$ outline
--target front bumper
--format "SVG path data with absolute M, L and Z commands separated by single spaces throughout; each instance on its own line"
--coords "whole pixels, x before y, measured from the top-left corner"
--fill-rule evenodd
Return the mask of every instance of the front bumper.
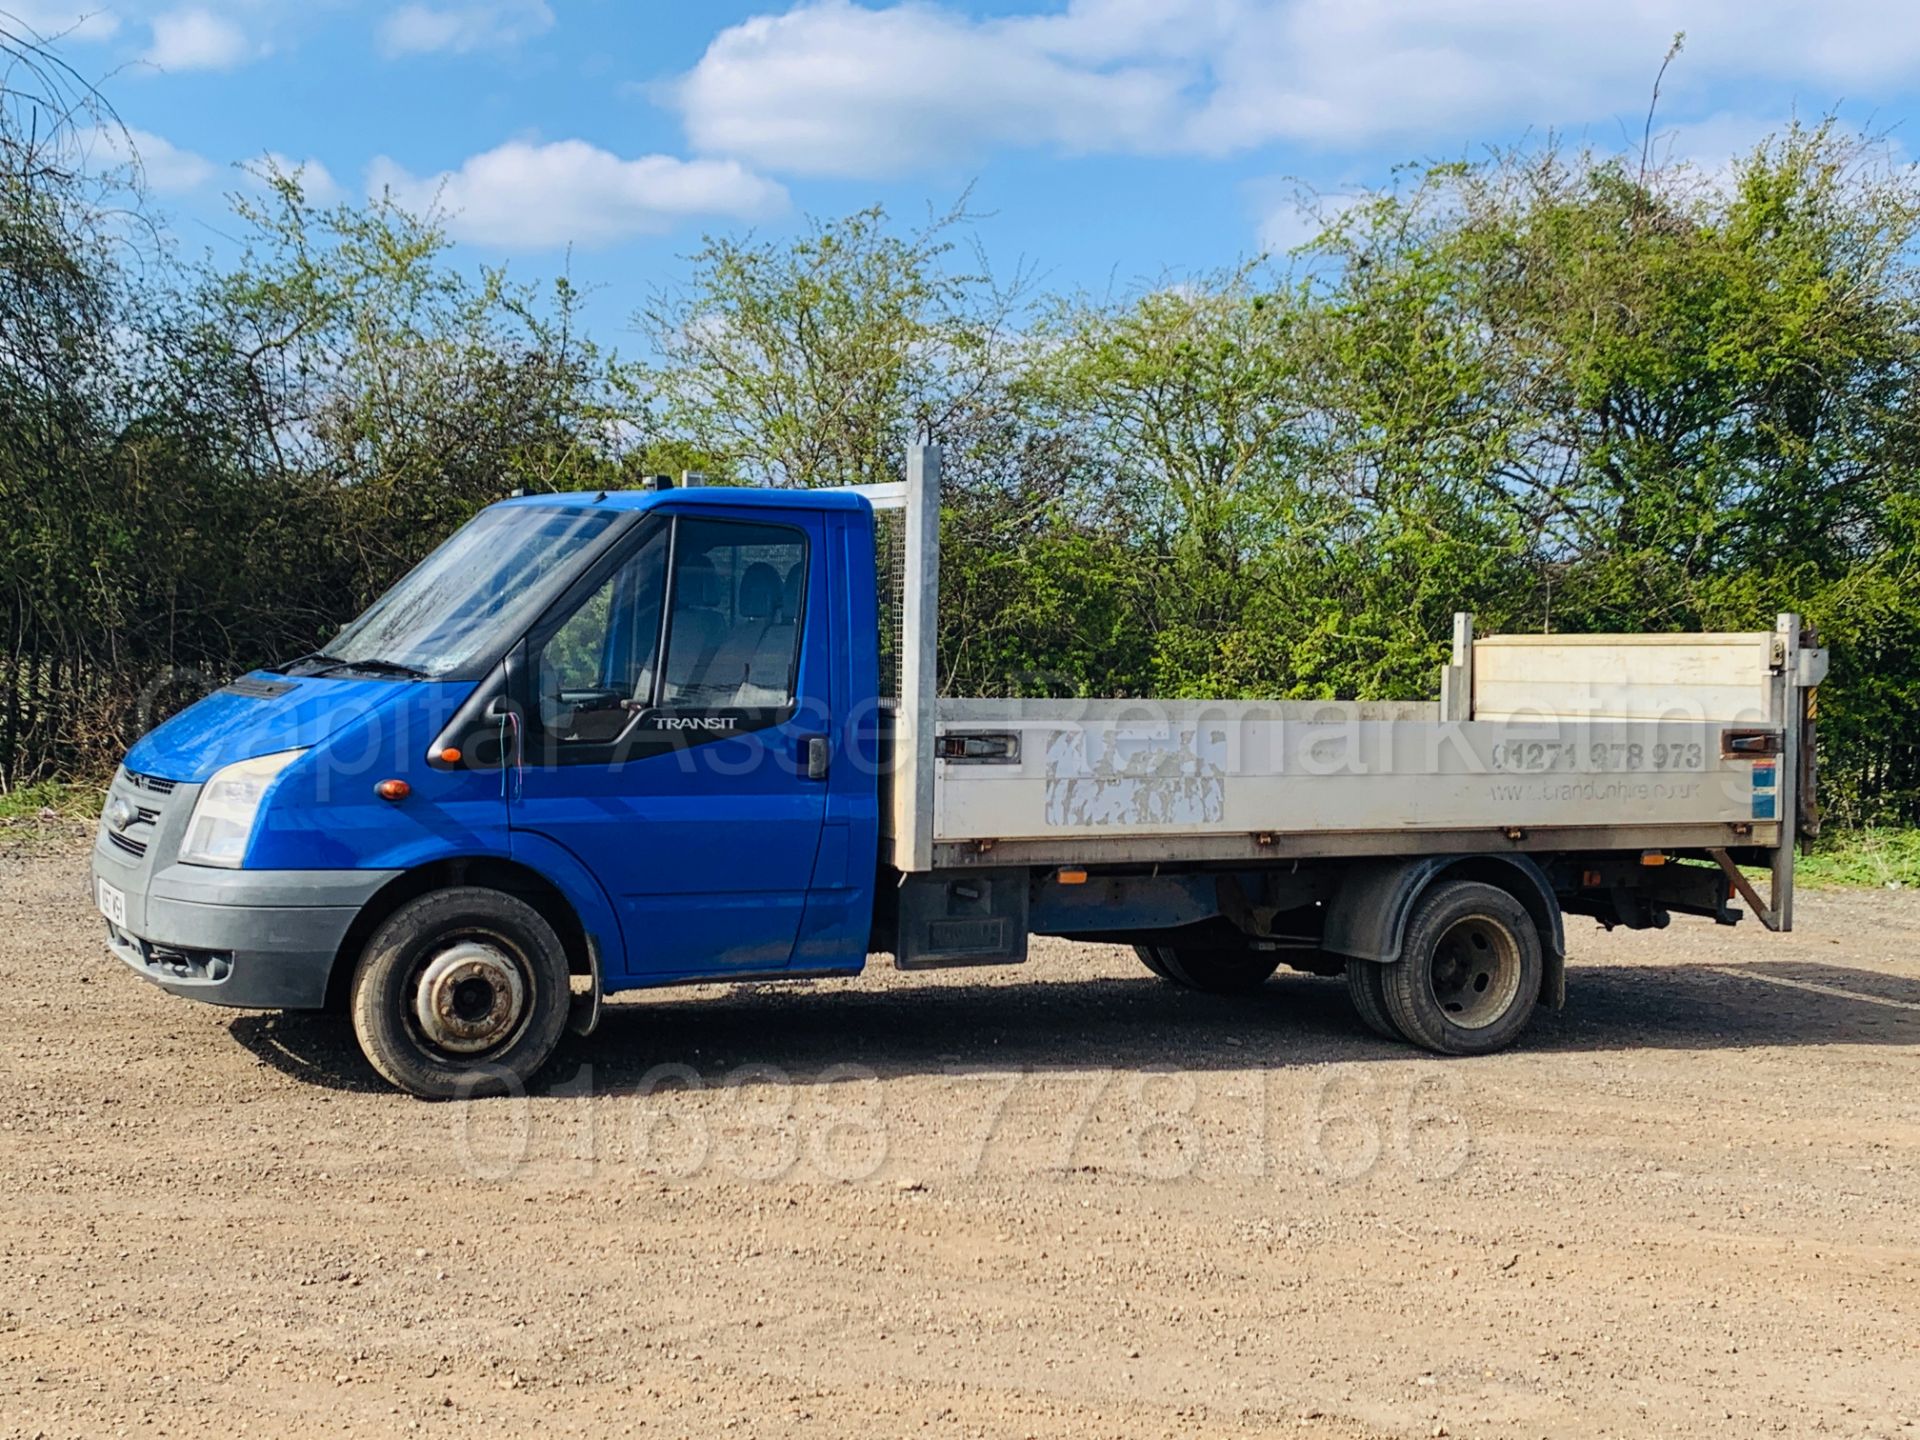
M 173 994 L 220 1005 L 264 1009 L 316 1009 L 324 1006 L 333 969 L 348 931 L 366 900 L 400 872 L 213 872 L 215 884 L 194 876 L 184 882 L 174 872 L 198 867 L 173 866 L 155 876 L 141 908 L 145 917 L 135 929 L 133 895 L 128 893 L 129 924 L 123 926 L 104 919 L 109 950 L 137 973 Z M 216 900 L 165 893 L 169 885 L 203 896 L 214 891 Z M 100 878 L 115 885 L 117 881 L 95 867 L 95 896 Z M 291 898 L 303 898 L 311 903 L 285 903 Z
M 140 975 L 176 995 L 226 1006 L 267 1009 L 309 1009 L 323 1007 L 336 960 L 351 924 L 371 897 L 402 872 L 395 870 L 277 871 L 225 870 L 172 862 L 195 787 L 181 785 L 158 806 L 145 791 L 148 816 L 127 832 L 138 838 L 138 854 L 102 826 L 94 849 L 89 899 L 98 907 L 101 881 L 123 896 L 124 916 L 117 922 L 102 915 L 110 951 Z

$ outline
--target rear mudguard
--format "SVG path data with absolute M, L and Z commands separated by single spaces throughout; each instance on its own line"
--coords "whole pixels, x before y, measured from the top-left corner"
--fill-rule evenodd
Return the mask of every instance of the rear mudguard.
M 1544 964 L 1541 999 L 1557 1010 L 1565 1004 L 1565 939 L 1560 908 L 1550 881 L 1537 863 L 1526 855 L 1480 854 L 1366 861 L 1351 865 L 1328 908 L 1322 948 L 1332 953 L 1377 964 L 1399 962 L 1408 921 L 1417 899 L 1442 877 L 1480 880 L 1508 891 L 1527 908 L 1541 936 Z

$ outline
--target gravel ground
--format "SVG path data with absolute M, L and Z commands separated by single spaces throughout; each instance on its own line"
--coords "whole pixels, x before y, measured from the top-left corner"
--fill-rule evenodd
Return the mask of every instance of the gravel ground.
M 1512 1053 L 1448 1064 L 1369 1037 L 1349 1012 L 1340 982 L 1282 975 L 1254 1000 L 1224 1001 L 1169 990 L 1121 949 L 1042 942 L 1024 969 L 903 975 L 879 964 L 859 981 L 678 991 L 620 1004 L 523 1100 L 429 1106 L 383 1089 L 334 1018 L 225 1012 L 167 998 L 106 955 L 84 893 L 85 858 L 68 835 L 0 834 L 0 1436 L 327 1434 L 1218 1436 L 1920 1435 L 1920 895 L 1806 895 L 1793 937 L 1682 920 L 1667 933 L 1607 935 L 1573 920 L 1570 1010 L 1542 1018 Z

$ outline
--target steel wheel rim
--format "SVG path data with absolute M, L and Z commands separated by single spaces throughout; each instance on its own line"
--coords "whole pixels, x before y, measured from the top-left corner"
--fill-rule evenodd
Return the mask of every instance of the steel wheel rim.
M 409 1027 L 427 1048 L 456 1059 L 467 1060 L 506 1048 L 524 1030 L 531 1013 L 532 973 L 522 952 L 503 937 L 488 931 L 452 936 L 425 957 L 412 976 L 406 1008 Z
M 1490 916 L 1475 914 L 1458 919 L 1444 931 L 1435 945 L 1428 966 L 1428 979 L 1433 998 L 1450 1023 L 1463 1029 L 1478 1030 L 1493 1024 L 1509 1011 L 1519 992 L 1522 965 L 1520 945 L 1507 926 Z

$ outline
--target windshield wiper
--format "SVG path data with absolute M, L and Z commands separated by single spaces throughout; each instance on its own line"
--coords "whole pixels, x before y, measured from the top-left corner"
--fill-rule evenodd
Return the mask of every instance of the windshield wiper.
M 419 667 L 381 658 L 373 658 L 354 660 L 342 660 L 334 657 L 316 656 L 327 670 L 349 670 L 419 679 L 429 678 L 429 672 Z
M 265 668 L 277 673 L 293 675 L 299 667 L 315 667 L 315 673 L 320 669 L 344 663 L 336 657 L 327 655 L 320 651 L 310 651 L 283 663 Z
M 281 673 L 294 673 L 296 667 L 303 667 L 303 674 L 319 675 L 342 670 L 391 675 L 420 679 L 430 678 L 430 672 L 415 666 L 379 658 L 359 659 L 351 660 L 316 651 L 297 658 L 281 668 Z

